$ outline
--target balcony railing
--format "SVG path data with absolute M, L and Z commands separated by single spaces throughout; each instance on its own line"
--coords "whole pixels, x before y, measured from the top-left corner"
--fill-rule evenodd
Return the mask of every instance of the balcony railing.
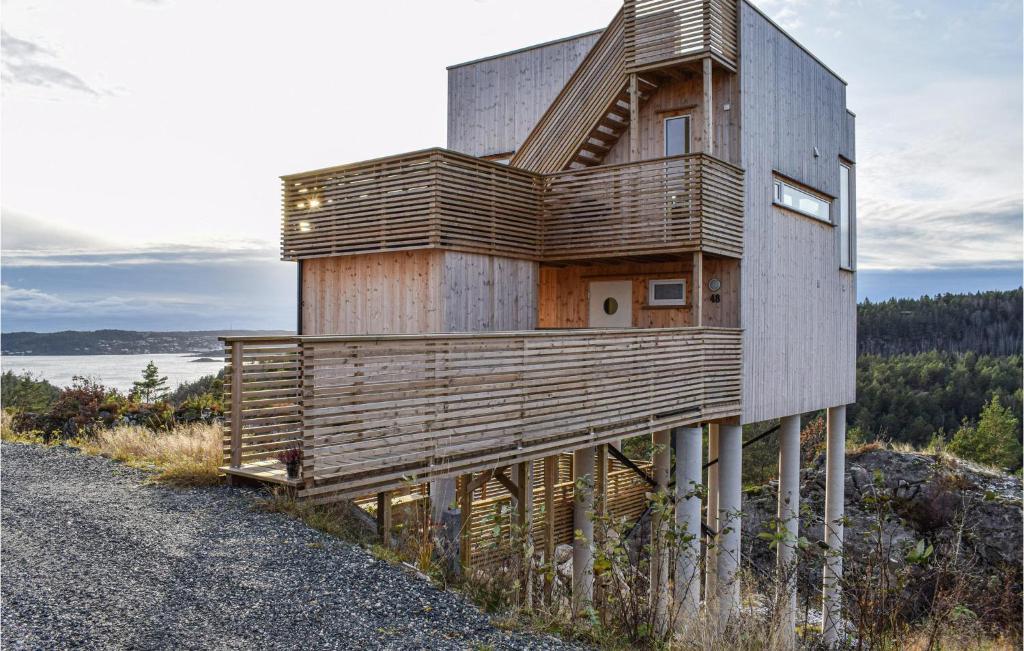
M 549 174 L 544 177 L 542 237 L 541 241 L 542 259 L 561 260 L 611 257 L 625 253 L 632 255 L 648 255 L 700 250 L 736 257 L 742 255 L 743 171 L 703 153 L 677 157 Z
M 538 244 L 537 214 L 538 202 L 535 177 L 529 172 L 440 149 L 432 149 L 311 172 L 282 177 L 284 210 L 282 229 L 282 258 L 287 260 L 405 249 L 437 247 L 518 257 L 534 257 Z
M 654 68 L 711 55 L 721 63 L 735 69 L 738 59 L 737 0 L 624 0 L 624 34 L 626 69 L 632 71 Z
M 700 154 L 541 175 L 439 149 L 435 149 L 285 177 L 282 253 L 285 260 L 421 248 L 441 248 L 545 261 L 665 254 L 701 250 L 736 257 L 742 254 L 743 170 L 708 155 Z
M 460 475 L 710 419 L 737 416 L 740 412 L 740 330 L 705 328 L 538 331 L 490 333 L 372 336 L 226 337 L 231 428 L 224 445 L 228 472 L 247 475 L 286 446 L 302 447 L 302 478 L 299 496 L 323 500 L 397 488 L 410 481 Z

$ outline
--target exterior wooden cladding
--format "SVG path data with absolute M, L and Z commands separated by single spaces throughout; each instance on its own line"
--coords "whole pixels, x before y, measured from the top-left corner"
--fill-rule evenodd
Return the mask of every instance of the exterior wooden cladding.
M 704 153 L 540 175 L 438 149 L 284 177 L 283 258 L 289 260 L 433 248 L 539 261 L 575 260 L 701 251 L 735 257 L 741 256 L 743 233 L 743 170 Z
M 436 248 L 527 258 L 536 255 L 538 202 L 535 176 L 520 170 L 441 149 L 433 149 L 283 177 L 282 258 L 286 260 L 405 249 Z
M 738 60 L 738 38 L 736 0 L 624 0 L 625 67 L 629 71 L 651 69 L 710 55 L 735 70 Z
M 390 252 L 303 260 L 302 289 L 303 335 L 348 334 L 419 334 L 437 332 L 519 330 L 536 328 L 536 302 L 537 264 L 531 261 L 478 254 L 433 249 Z
M 613 166 L 604 166 L 544 175 L 543 216 L 541 244 L 542 258 L 547 261 L 616 257 L 626 251 L 633 256 L 649 255 L 700 250 L 735 257 L 742 255 L 743 170 L 703 154 L 688 155 Z
M 683 278 L 690 290 L 694 281 L 692 260 L 686 259 L 669 262 L 558 266 L 541 265 L 538 299 L 538 323 L 541 328 L 588 328 L 589 283 L 594 280 L 632 280 L 632 326 L 638 328 L 666 328 L 696 326 L 693 308 L 689 295 L 687 305 L 679 307 L 651 307 L 646 305 L 648 293 L 647 283 L 652 279 Z M 736 259 L 704 257 L 704 283 L 713 278 L 721 281 L 720 300 L 712 302 L 710 290 L 703 291 L 704 325 L 719 327 L 739 327 L 739 263 Z
M 322 501 L 399 488 L 408 482 L 462 475 L 686 424 L 739 415 L 740 331 L 720 328 L 677 328 L 643 330 L 580 330 L 402 336 L 241 338 L 224 338 L 228 343 L 241 342 L 245 377 L 242 389 L 242 446 L 253 449 L 255 436 L 272 444 L 295 439 L 301 424 L 304 486 L 298 496 Z
M 856 274 L 840 269 L 838 227 L 772 206 L 772 175 L 778 173 L 829 196 L 839 196 L 839 158 L 854 161 L 852 116 L 846 109 L 846 84 L 746 1 L 740 2 L 741 66 L 742 164 L 746 171 L 745 242 L 741 293 L 744 348 L 744 424 L 853 403 L 856 397 Z M 838 204 L 832 204 L 833 215 L 838 213 Z
M 473 156 L 509 155 L 518 149 L 556 96 L 565 85 L 600 36 L 600 32 L 592 32 L 476 61 L 448 67 L 448 93 L 447 148 Z

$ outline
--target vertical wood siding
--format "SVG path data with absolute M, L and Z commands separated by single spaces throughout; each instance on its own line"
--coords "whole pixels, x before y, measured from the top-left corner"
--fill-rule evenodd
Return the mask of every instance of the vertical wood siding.
M 516 151 L 555 97 L 561 90 L 601 34 L 591 33 L 557 42 L 467 64 L 448 68 L 448 148 L 474 156 L 490 156 Z
M 745 2 L 740 2 L 742 158 L 746 187 L 745 245 L 742 271 L 743 379 L 743 422 L 755 422 L 855 401 L 856 299 L 855 275 L 839 270 L 838 228 L 772 206 L 772 177 L 774 170 L 831 196 L 838 196 L 839 156 L 853 153 L 851 120 L 846 110 L 845 84 Z

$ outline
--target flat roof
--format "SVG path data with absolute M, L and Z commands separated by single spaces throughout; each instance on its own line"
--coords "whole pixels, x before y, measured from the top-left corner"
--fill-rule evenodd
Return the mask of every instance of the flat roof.
M 605 30 L 602 28 L 537 44 L 513 50 L 468 61 L 447 66 L 446 70 L 451 70 L 455 68 L 471 65 L 486 61 L 505 57 L 561 43 L 595 35 L 601 33 Z

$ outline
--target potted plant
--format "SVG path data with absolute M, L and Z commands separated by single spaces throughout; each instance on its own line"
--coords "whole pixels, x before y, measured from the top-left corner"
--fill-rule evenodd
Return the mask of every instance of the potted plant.
M 298 479 L 300 472 L 300 465 L 302 457 L 302 451 L 300 447 L 296 446 L 290 446 L 280 451 L 277 457 L 280 462 L 286 466 L 288 480 Z

